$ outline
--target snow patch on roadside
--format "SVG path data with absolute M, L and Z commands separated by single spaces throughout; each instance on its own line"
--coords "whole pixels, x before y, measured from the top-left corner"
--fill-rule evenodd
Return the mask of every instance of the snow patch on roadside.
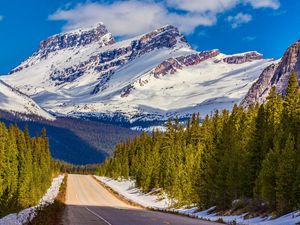
M 17 213 L 10 214 L 0 219 L 0 225 L 22 225 L 32 220 L 36 215 L 37 209 L 41 207 L 44 207 L 53 203 L 57 195 L 58 195 L 61 184 L 64 178 L 64 175 L 57 176 L 59 177 L 54 178 L 50 187 L 40 201 L 38 205 L 30 208 L 25 209 Z
M 296 211 L 275 219 L 271 219 L 273 218 L 271 216 L 267 217 L 256 217 L 249 219 L 244 219 L 247 214 L 247 213 L 237 216 L 219 216 L 215 213 L 211 213 L 214 209 L 214 207 L 213 207 L 209 209 L 204 211 L 199 212 L 198 213 L 197 208 L 187 209 L 186 210 L 182 209 L 178 209 L 178 212 L 181 214 L 187 215 L 201 219 L 204 219 L 212 221 L 217 221 L 221 219 L 226 223 L 230 223 L 235 222 L 240 225 L 295 225 L 299 223 L 300 221 L 300 216 L 299 211 Z
M 189 216 L 191 217 L 213 221 L 217 221 L 220 219 L 227 223 L 235 222 L 240 225 L 295 225 L 300 223 L 300 211 L 296 211 L 275 219 L 272 219 L 272 217 L 257 217 L 249 219 L 244 219 L 247 213 L 237 216 L 219 216 L 215 213 L 211 213 L 214 209 L 214 207 L 204 211 L 199 212 L 197 207 L 189 208 L 170 208 L 172 201 L 165 196 L 160 196 L 154 195 L 150 193 L 147 194 L 142 192 L 140 189 L 135 187 L 135 181 L 131 180 L 116 180 L 109 178 L 105 177 L 95 176 L 95 178 L 103 183 L 127 199 L 140 205 L 147 208 L 163 211 L 171 212 Z
M 116 192 L 118 193 L 127 199 L 142 206 L 147 208 L 164 209 L 168 208 L 170 204 L 170 200 L 166 197 L 154 195 L 150 193 L 146 194 L 141 191 L 140 189 L 135 187 L 135 181 L 131 180 L 126 180 L 118 181 L 110 178 L 104 177 L 95 176 L 96 179 L 108 186 Z

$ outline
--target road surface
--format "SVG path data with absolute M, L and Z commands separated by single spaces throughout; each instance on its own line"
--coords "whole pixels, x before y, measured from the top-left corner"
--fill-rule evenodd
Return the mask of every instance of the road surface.
M 103 187 L 90 176 L 80 175 L 69 175 L 67 184 L 66 201 L 67 206 L 65 212 L 63 220 L 63 225 L 219 225 L 218 223 L 214 223 L 171 214 L 159 212 L 150 211 L 129 205 L 117 198 Z

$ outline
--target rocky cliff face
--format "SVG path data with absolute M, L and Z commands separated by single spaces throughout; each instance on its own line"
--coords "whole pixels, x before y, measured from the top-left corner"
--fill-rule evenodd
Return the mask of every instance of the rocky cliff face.
M 275 86 L 278 93 L 285 95 L 285 91 L 291 74 L 294 70 L 297 74 L 299 83 L 300 83 L 300 40 L 299 40 L 288 48 L 280 61 L 266 68 L 260 76 L 256 83 L 255 82 L 241 103 L 242 106 L 247 107 L 252 104 L 259 103 L 263 103 L 266 99 L 272 86 Z
M 298 75 L 298 81 L 300 81 L 300 40 L 299 40 L 288 48 L 286 52 L 284 54 L 279 64 L 279 65 L 272 78 L 271 83 L 272 86 L 275 85 L 278 93 L 280 93 L 285 94 L 285 90 L 287 86 L 289 78 L 290 78 L 291 72 L 295 71 Z
M 12 70 L 9 74 L 13 74 L 29 67 L 41 60 L 46 60 L 50 54 L 55 54 L 55 52 L 59 52 L 61 50 L 70 48 L 79 50 L 82 47 L 92 44 L 97 44 L 100 48 L 115 43 L 115 41 L 111 33 L 109 33 L 105 26 L 101 22 L 93 27 L 88 28 L 84 29 L 80 29 L 69 32 L 58 34 L 50 37 L 42 41 L 37 52 L 36 52 L 27 60 L 18 67 Z
M 175 57 L 177 58 L 171 58 L 163 62 L 155 68 L 153 69 L 152 74 L 157 78 L 162 75 L 171 74 L 173 74 L 184 67 L 193 66 L 198 64 L 204 61 L 212 58 L 215 57 L 220 54 L 219 50 L 212 50 L 208 51 L 204 51 L 185 56 Z
M 92 43 L 97 43 L 103 46 L 109 45 L 115 43 L 115 42 L 112 36 L 105 27 L 102 23 L 98 23 L 94 28 L 90 29 L 81 29 L 71 32 L 59 34 L 51 37 L 41 42 L 40 45 L 39 50 L 37 54 L 39 54 L 41 58 L 46 58 L 50 52 L 52 52 L 67 48 L 85 46 Z
M 235 55 L 228 57 L 224 58 L 223 61 L 229 64 L 242 64 L 247 62 L 251 62 L 255 60 L 258 60 L 263 59 L 263 55 L 257 52 L 249 52 L 247 53 Z
M 247 107 L 251 105 L 252 104 L 258 103 L 262 103 L 266 100 L 266 96 L 267 96 L 272 86 L 271 81 L 277 68 L 278 68 L 278 63 L 273 63 L 275 64 L 272 64 L 263 71 L 259 78 L 253 85 L 248 92 L 244 99 L 242 100 L 241 104 L 243 107 Z

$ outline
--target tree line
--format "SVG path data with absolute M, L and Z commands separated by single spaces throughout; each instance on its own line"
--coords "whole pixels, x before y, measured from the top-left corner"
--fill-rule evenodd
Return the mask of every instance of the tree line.
M 13 125 L 6 127 L 4 123 L 0 123 L 0 217 L 4 216 L 10 213 L 17 212 L 24 208 L 26 208 L 37 204 L 46 191 L 50 186 L 54 173 L 59 173 L 59 164 L 52 161 L 50 154 L 48 140 L 46 136 L 46 131 L 44 128 L 40 135 L 35 137 L 30 137 L 27 127 L 24 131 Z
M 60 172 L 64 173 L 73 174 L 77 174 L 88 175 L 95 174 L 97 167 L 98 169 L 99 164 L 93 164 L 79 165 L 75 165 L 67 162 L 61 161 L 56 161 L 56 163 L 58 163 L 60 170 Z
M 144 133 L 134 139 L 118 144 L 113 157 L 107 159 L 98 169 L 98 174 L 115 178 L 132 178 L 136 180 L 136 185 L 146 192 L 156 188 L 161 188 L 171 197 L 175 198 L 177 204 L 186 205 L 197 203 L 200 209 L 206 209 L 215 205 L 220 210 L 230 209 L 236 201 L 245 202 L 261 209 L 279 214 L 285 213 L 300 208 L 300 92 L 296 73 L 292 73 L 284 96 L 277 94 L 275 88 L 272 88 L 265 104 L 250 106 L 247 110 L 235 105 L 231 112 L 225 110 L 216 112 L 200 121 L 200 114 L 192 116 L 185 126 L 177 121 L 168 121 L 167 132 L 154 131 L 151 135 Z

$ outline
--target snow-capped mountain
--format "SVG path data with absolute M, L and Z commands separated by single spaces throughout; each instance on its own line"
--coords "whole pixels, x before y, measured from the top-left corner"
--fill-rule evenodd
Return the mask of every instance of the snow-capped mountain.
M 266 98 L 271 90 L 272 86 L 275 86 L 278 93 L 285 95 L 285 91 L 291 74 L 294 70 L 298 76 L 298 81 L 300 85 L 300 40 L 290 46 L 283 55 L 282 59 L 275 62 L 265 69 L 258 79 L 253 85 L 241 103 L 245 107 L 257 102 L 261 103 L 265 102 Z
M 257 79 L 264 69 L 270 65 L 272 60 L 264 59 L 262 55 L 256 52 L 250 52 L 233 55 L 225 55 L 216 50 L 198 52 L 192 49 L 182 34 L 175 27 L 168 25 L 146 34 L 123 41 L 117 43 L 101 22 L 95 26 L 55 35 L 41 42 L 39 50 L 2 79 L 14 87 L 30 96 L 44 108 L 49 111 L 58 114 L 73 116 L 113 117 L 117 116 L 131 121 L 142 120 L 163 120 L 170 116 L 184 117 L 194 112 L 199 112 L 203 115 L 209 113 L 215 109 L 231 108 L 236 103 L 240 103 L 251 86 Z
M 52 120 L 55 118 L 52 116 L 40 107 L 29 97 L 14 89 L 2 81 L 0 81 L 0 110 L 6 111 L 12 113 L 18 113 L 23 115 L 24 116 L 28 115 L 30 116 L 34 115 L 48 120 Z

